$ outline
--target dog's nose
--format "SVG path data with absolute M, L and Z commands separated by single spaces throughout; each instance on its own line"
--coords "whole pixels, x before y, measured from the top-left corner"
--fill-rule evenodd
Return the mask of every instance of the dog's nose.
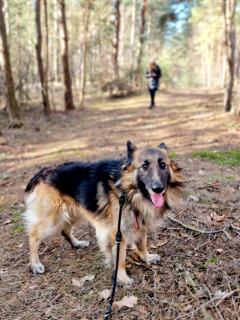
M 159 184 L 154 184 L 152 187 L 152 191 L 155 193 L 162 193 L 164 189 L 164 186 L 163 185 L 158 183 Z

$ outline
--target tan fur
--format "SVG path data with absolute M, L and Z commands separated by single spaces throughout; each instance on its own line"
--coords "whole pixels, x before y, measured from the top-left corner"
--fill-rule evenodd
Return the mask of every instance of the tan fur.
M 87 246 L 87 242 L 77 240 L 72 233 L 72 229 L 75 224 L 85 220 L 89 221 L 95 228 L 99 246 L 106 258 L 106 262 L 109 266 L 114 267 L 116 250 L 115 237 L 117 226 L 119 207 L 118 201 L 120 193 L 119 189 L 115 185 L 111 184 L 112 189 L 107 200 L 102 186 L 100 182 L 97 186 L 97 195 L 100 214 L 94 214 L 86 209 L 69 196 L 63 195 L 52 186 L 44 182 L 39 182 L 31 192 L 27 194 L 26 199 L 27 209 L 24 216 L 29 236 L 30 256 L 30 265 L 34 273 L 44 273 L 44 267 L 40 262 L 38 254 L 39 245 L 45 239 L 62 233 L 73 246 Z M 154 263 L 159 261 L 159 256 L 149 253 L 147 247 L 147 234 L 156 227 L 163 216 L 166 206 L 160 209 L 154 208 L 149 200 L 145 199 L 141 193 L 137 191 L 137 169 L 141 163 L 141 159 L 146 157 L 147 149 L 137 149 L 134 154 L 134 158 L 131 164 L 126 167 L 122 174 L 121 183 L 121 187 L 127 197 L 128 201 L 124 207 L 121 228 L 123 236 L 120 251 L 118 281 L 127 284 L 131 284 L 132 280 L 127 275 L 125 268 L 127 245 L 134 245 L 139 256 L 143 260 L 147 263 Z M 164 196 L 166 204 L 170 207 L 176 207 L 180 204 L 181 198 L 181 185 L 184 180 L 180 170 L 174 162 L 169 159 L 167 152 L 164 149 L 163 154 L 167 165 L 170 171 L 170 183 Z

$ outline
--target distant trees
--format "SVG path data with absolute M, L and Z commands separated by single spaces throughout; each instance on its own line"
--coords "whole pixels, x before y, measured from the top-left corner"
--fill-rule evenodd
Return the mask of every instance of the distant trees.
M 47 4 L 46 0 L 42 1 L 40 0 L 36 0 L 35 3 L 35 19 L 37 35 L 36 52 L 37 58 L 37 62 L 39 75 L 41 86 L 42 97 L 45 116 L 46 115 L 47 117 L 50 113 L 50 107 L 48 89 L 48 27 L 47 18 L 48 20 L 47 13 Z M 45 36 L 46 41 L 45 46 L 46 44 L 45 64 L 45 68 L 44 65 L 43 59 L 42 40 L 42 33 L 41 18 L 42 8 L 41 4 L 43 4 L 44 5 Z
M 62 36 L 62 53 L 63 71 L 65 87 L 65 93 L 64 97 L 65 101 L 65 109 L 67 110 L 71 110 L 75 108 L 74 105 L 73 101 L 72 86 L 71 76 L 70 72 L 69 63 L 69 59 L 68 38 L 68 32 L 66 18 L 65 0 L 59 0 L 60 9 L 61 13 L 61 20 Z
M 89 45 L 89 34 L 90 18 L 90 14 L 92 7 L 92 0 L 85 0 L 83 1 L 84 11 L 84 16 L 83 25 L 84 31 L 83 29 L 84 37 L 82 47 L 82 60 L 80 78 L 80 106 L 83 107 L 84 105 L 86 87 L 87 67 L 87 61 Z
M 19 117 L 19 106 L 30 102 L 32 98 L 41 99 L 45 114 L 48 115 L 54 106 L 54 110 L 64 109 L 68 110 L 85 105 L 87 95 L 98 95 L 109 84 L 119 83 L 125 92 L 131 92 L 143 85 L 144 74 L 150 59 L 156 58 L 162 67 L 164 83 L 174 86 L 201 86 L 209 88 L 226 88 L 224 104 L 226 111 L 237 107 L 240 113 L 240 35 L 240 11 L 236 9 L 240 0 L 221 0 L 217 1 L 201 0 L 196 1 L 182 0 L 178 1 L 168 0 L 84 0 L 80 1 L 48 0 L 15 0 L 7 1 L 1 0 L 1 8 L 5 7 L 5 22 L 2 18 L 3 10 L 1 9 L 0 23 L 2 46 L 0 42 L 0 79 L 5 80 L 8 110 L 10 118 Z M 65 92 L 62 101 L 60 92 Z M 3 60 L 5 68 L 3 72 Z
M 136 50 L 135 46 L 136 28 L 136 22 L 137 0 L 132 0 L 131 18 L 131 34 L 130 39 L 131 57 L 131 72 L 135 71 L 134 70 L 135 64 L 135 54 Z
M 141 72 L 143 52 L 144 44 L 146 37 L 145 33 L 146 23 L 147 5 L 147 0 L 142 0 L 141 17 L 140 34 L 139 39 L 138 52 L 137 59 L 136 76 L 137 84 L 139 85 L 141 78 Z
M 113 46 L 113 69 L 115 78 L 118 79 L 119 77 L 119 44 L 120 26 L 121 22 L 120 7 L 121 0 L 113 0 L 113 25 L 114 27 L 112 44 Z
M 13 76 L 12 71 L 11 61 L 10 57 L 8 41 L 6 27 L 4 11 L 4 7 L 3 0 L 0 0 L 0 32 L 2 41 L 3 51 L 4 60 L 5 74 L 6 91 L 7 103 L 7 108 L 10 120 L 13 125 L 14 125 L 14 123 L 18 122 L 20 117 L 20 112 L 18 104 L 15 96 L 15 92 Z
M 226 82 L 226 88 L 224 98 L 224 110 L 227 112 L 231 111 L 233 99 L 233 94 L 235 75 L 235 50 L 236 46 L 235 23 L 236 0 L 222 0 L 222 11 L 224 19 L 224 47 L 226 58 L 227 65 Z

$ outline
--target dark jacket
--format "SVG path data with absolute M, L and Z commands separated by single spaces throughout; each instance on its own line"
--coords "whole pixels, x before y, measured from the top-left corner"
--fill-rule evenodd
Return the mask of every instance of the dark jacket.
M 147 71 L 147 73 L 146 77 L 147 77 L 149 81 L 148 84 L 148 88 L 152 90 L 157 90 L 159 86 L 159 81 L 162 76 L 161 68 L 160 68 L 157 64 L 155 69 L 151 71 Z

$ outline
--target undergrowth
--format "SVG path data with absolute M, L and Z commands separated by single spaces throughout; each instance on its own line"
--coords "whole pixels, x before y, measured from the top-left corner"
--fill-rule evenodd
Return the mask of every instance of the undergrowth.
M 240 150 L 220 151 L 213 151 L 207 150 L 203 150 L 201 151 L 194 151 L 192 154 L 193 157 L 198 157 L 200 158 L 213 160 L 214 162 L 221 165 L 225 165 L 240 166 Z

